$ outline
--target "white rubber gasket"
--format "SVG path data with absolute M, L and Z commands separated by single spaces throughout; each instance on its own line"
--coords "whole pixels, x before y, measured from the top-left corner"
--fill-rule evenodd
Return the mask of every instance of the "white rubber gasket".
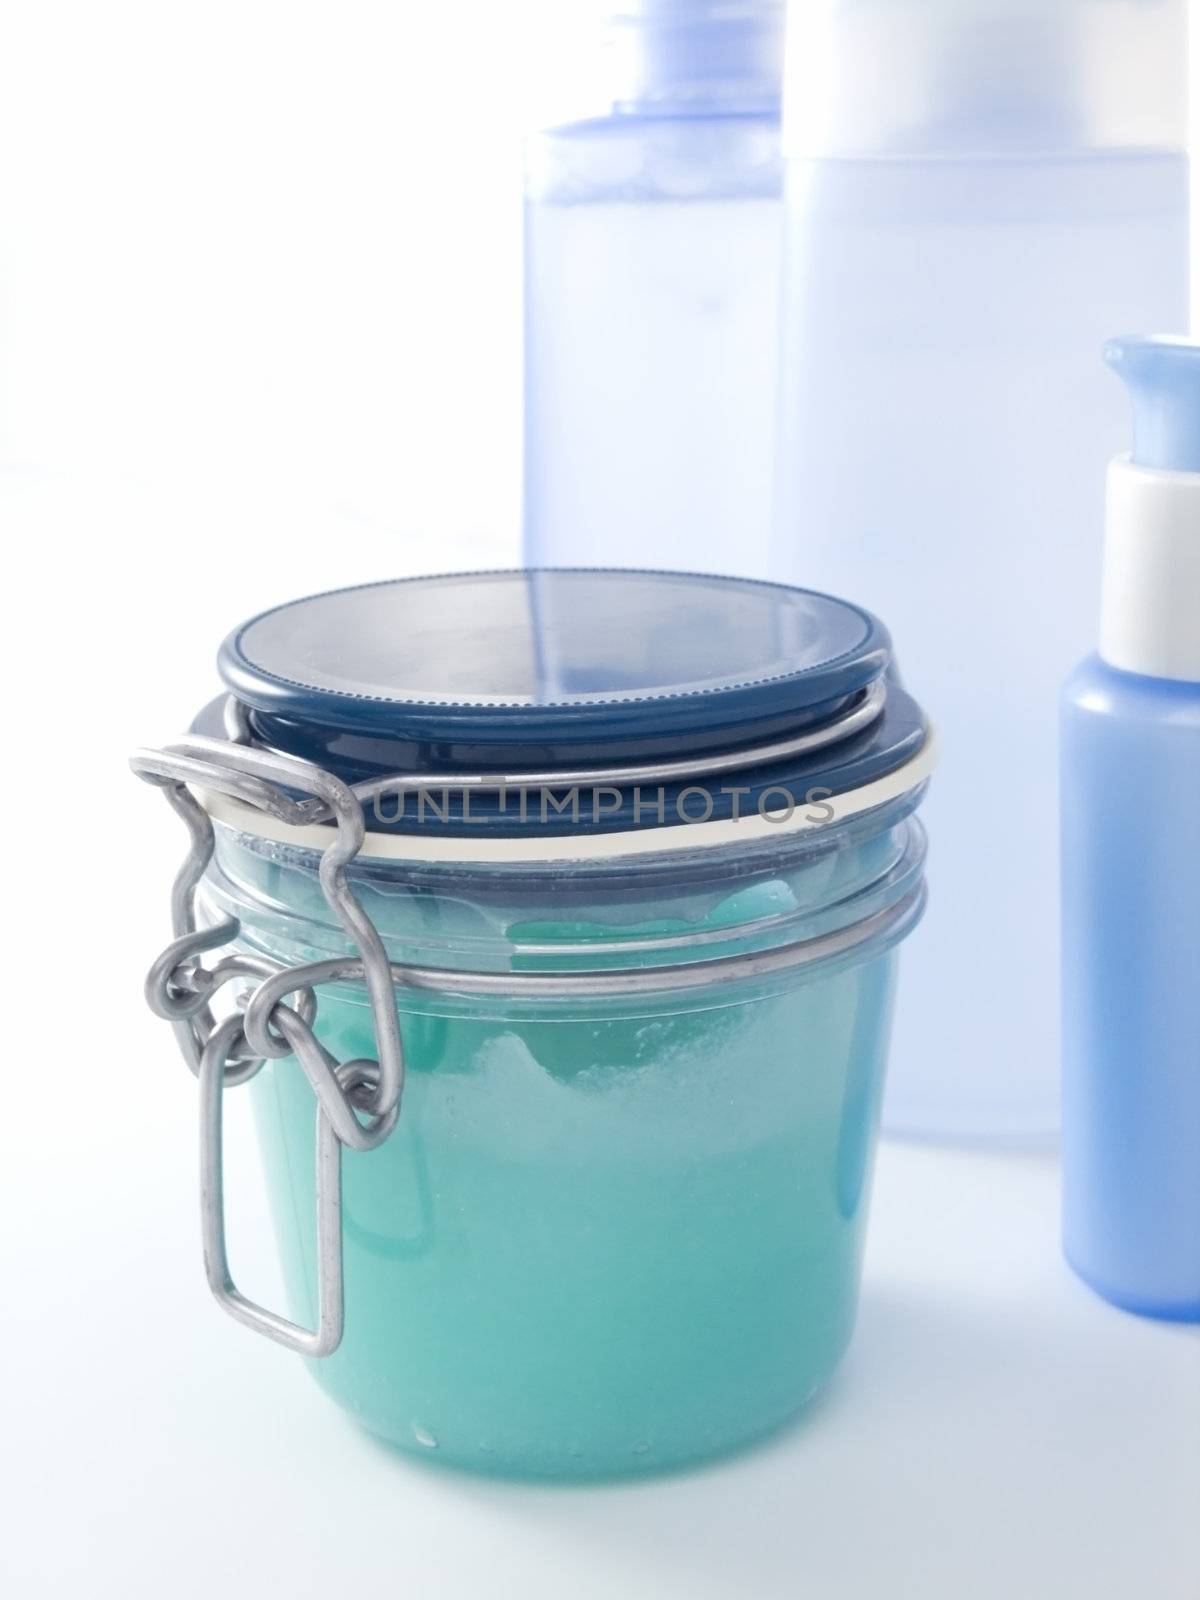
M 671 853 L 783 837 L 830 827 L 912 792 L 930 777 L 938 760 L 938 740 L 931 728 L 920 750 L 901 767 L 861 787 L 833 796 L 818 788 L 809 791 L 810 801 L 785 812 L 752 813 L 743 817 L 680 823 L 637 830 L 503 838 L 463 835 L 366 832 L 359 858 L 448 863 L 506 864 L 583 861 Z M 196 796 L 212 819 L 239 832 L 320 853 L 331 843 L 331 825 L 290 826 L 238 800 L 197 787 Z

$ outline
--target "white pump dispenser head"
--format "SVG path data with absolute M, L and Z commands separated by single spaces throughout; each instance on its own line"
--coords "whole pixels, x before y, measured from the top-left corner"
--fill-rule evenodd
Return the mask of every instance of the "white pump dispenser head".
M 1109 467 L 1099 653 L 1112 666 L 1137 674 L 1200 683 L 1200 343 L 1170 338 L 1123 338 L 1109 343 L 1105 358 L 1129 386 L 1134 410 L 1134 445 L 1132 454 L 1115 459 Z

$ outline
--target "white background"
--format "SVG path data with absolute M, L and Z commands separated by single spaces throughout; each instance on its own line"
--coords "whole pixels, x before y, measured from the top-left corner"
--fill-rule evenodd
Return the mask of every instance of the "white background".
M 3 887 L 8 937 L 0 1334 L 0 1587 L 14 1596 L 318 1594 L 666 1596 L 1130 1596 L 1191 1600 L 1200 1593 L 1200 1348 L 1192 1332 L 1141 1322 L 1101 1307 L 1058 1263 L 1054 1158 L 884 1149 L 859 1334 L 846 1369 L 805 1427 L 738 1463 L 636 1489 L 536 1491 L 454 1478 L 393 1460 L 335 1414 L 291 1359 L 234 1327 L 207 1302 L 195 1232 L 194 1097 L 167 1030 L 141 1007 L 140 975 L 166 930 L 166 882 L 182 845 L 176 820 L 123 767 L 132 745 L 168 739 L 213 690 L 212 651 L 227 628 L 264 604 L 335 583 L 516 559 L 519 482 L 519 134 L 546 89 L 545 40 L 573 1 L 304 1 L 0 0 L 0 537 L 4 563 L 7 766 Z M 278 1295 L 245 1129 L 234 1115 L 235 1263 L 250 1293 Z

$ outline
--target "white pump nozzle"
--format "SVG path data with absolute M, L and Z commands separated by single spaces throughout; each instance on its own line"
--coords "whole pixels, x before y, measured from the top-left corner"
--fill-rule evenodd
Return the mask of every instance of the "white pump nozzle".
M 1175 338 L 1125 338 L 1110 342 L 1105 358 L 1130 389 L 1134 419 L 1134 452 L 1111 462 L 1108 478 L 1100 653 L 1107 662 L 1124 670 L 1145 675 L 1200 683 L 1200 344 Z

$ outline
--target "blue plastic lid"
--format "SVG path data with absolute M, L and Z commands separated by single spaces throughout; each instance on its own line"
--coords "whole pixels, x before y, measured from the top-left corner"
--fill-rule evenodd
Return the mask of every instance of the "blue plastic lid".
M 544 772 L 704 757 L 764 744 L 841 719 L 890 666 L 890 636 L 869 612 L 828 596 L 766 582 L 692 574 L 593 569 L 535 569 L 447 575 L 398 580 L 311 596 L 267 611 L 236 629 L 222 645 L 218 667 L 228 688 L 247 709 L 255 741 L 319 763 L 351 783 L 392 773 Z M 902 764 L 924 740 L 924 719 L 908 697 L 893 686 L 884 715 L 866 731 L 793 765 L 808 785 L 824 773 L 840 793 Z M 536 824 L 495 816 L 474 796 L 470 824 L 515 832 Z M 617 808 L 599 826 L 654 826 L 654 817 L 633 820 Z M 570 821 L 552 817 L 535 825 L 556 832 Z M 455 827 L 455 815 L 425 825 Z M 211 714 L 197 725 L 211 732 Z M 779 781 L 780 768 L 760 776 Z
M 778 109 L 783 74 L 784 0 L 629 0 L 615 0 L 610 9 L 618 46 L 622 48 L 628 82 L 623 108 L 654 112 Z
M 1126 336 L 1109 341 L 1103 350 L 1106 362 L 1128 387 L 1133 411 L 1133 444 L 1130 458 L 1137 465 L 1160 470 L 1200 472 L 1200 343 L 1182 336 Z

